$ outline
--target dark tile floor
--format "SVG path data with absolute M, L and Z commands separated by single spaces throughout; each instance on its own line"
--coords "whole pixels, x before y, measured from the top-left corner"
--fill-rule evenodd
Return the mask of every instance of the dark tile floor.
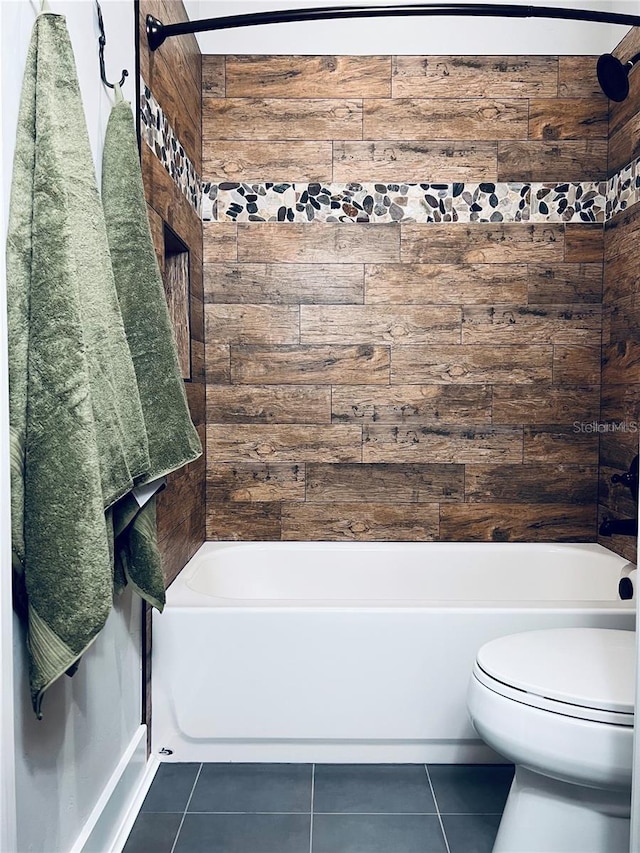
M 181 764 L 162 763 L 126 844 L 123 853 L 490 853 L 513 774 L 511 765 L 409 765 Z

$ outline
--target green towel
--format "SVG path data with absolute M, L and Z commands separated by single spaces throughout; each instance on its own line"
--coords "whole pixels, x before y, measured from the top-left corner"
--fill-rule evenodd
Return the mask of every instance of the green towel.
M 150 466 L 138 484 L 157 479 L 197 458 L 202 452 L 200 440 L 191 420 L 178 361 L 172 327 L 149 225 L 134 121 L 130 105 L 119 98 L 114 105 L 107 126 L 103 158 L 102 196 L 115 281 L 123 319 L 136 374 L 148 440 Z M 125 578 L 149 602 L 161 610 L 164 603 L 164 587 L 156 538 L 155 499 L 151 499 L 141 510 L 130 494 L 116 505 L 113 512 L 116 559 L 116 578 Z
M 148 444 L 141 404 L 114 283 L 102 207 L 97 186 L 71 44 L 63 15 L 43 14 L 36 19 L 28 52 L 19 117 L 10 209 L 7 254 L 12 485 L 12 544 L 17 596 L 23 605 L 30 656 L 30 679 L 34 708 L 39 717 L 43 691 L 81 656 L 104 625 L 112 604 L 113 572 L 105 510 L 131 490 L 134 481 L 149 472 Z

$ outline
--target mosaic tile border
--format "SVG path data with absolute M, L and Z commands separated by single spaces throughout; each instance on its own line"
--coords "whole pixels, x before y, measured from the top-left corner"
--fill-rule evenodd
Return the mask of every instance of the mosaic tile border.
M 640 201 L 640 158 L 607 181 L 557 183 L 405 183 L 276 183 L 204 182 L 202 189 L 202 217 L 205 221 L 234 222 L 266 221 L 273 222 L 372 222 L 377 223 L 408 222 L 429 223 L 436 222 L 484 223 L 497 222 L 585 222 L 604 223 L 614 215 Z
M 378 223 L 409 222 L 428 223 L 449 222 L 472 223 L 510 222 L 585 222 L 604 223 L 618 213 L 640 202 L 640 158 L 630 163 L 608 180 L 559 183 L 532 182 L 430 183 L 406 183 L 354 182 L 346 183 L 206 182 L 201 180 L 153 93 L 141 76 L 140 116 L 142 137 L 204 221 L 225 222 L 369 222 Z
M 187 155 L 174 130 L 144 79 L 140 76 L 140 125 L 142 138 L 162 163 L 169 174 L 199 216 L 201 215 L 202 182 L 192 162 Z

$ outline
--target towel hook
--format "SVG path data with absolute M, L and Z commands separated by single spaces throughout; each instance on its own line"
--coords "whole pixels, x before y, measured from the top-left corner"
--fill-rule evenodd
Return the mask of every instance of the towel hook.
M 106 78 L 106 74 L 104 56 L 104 50 L 106 43 L 106 38 L 101 8 L 98 0 L 96 0 L 96 4 L 98 19 L 98 23 L 100 31 L 99 40 L 99 50 L 100 72 L 102 81 L 104 85 L 115 90 L 115 85 L 108 82 Z M 121 78 L 118 85 L 121 86 L 124 84 L 125 80 L 128 75 L 128 71 L 123 69 Z

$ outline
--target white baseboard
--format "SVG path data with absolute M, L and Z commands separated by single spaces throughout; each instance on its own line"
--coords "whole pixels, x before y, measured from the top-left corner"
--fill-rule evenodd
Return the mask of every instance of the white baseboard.
M 145 772 L 141 780 L 137 791 L 131 801 L 129 810 L 122 821 L 118 830 L 114 841 L 109 849 L 109 853 L 121 853 L 137 817 L 143 802 L 149 790 L 160 764 L 159 760 L 153 755 L 148 759 Z
M 71 853 L 120 853 L 133 824 L 140 807 L 157 769 L 158 761 L 152 758 L 147 762 L 146 751 L 147 726 L 140 725 L 109 780 L 77 840 L 72 848 Z

